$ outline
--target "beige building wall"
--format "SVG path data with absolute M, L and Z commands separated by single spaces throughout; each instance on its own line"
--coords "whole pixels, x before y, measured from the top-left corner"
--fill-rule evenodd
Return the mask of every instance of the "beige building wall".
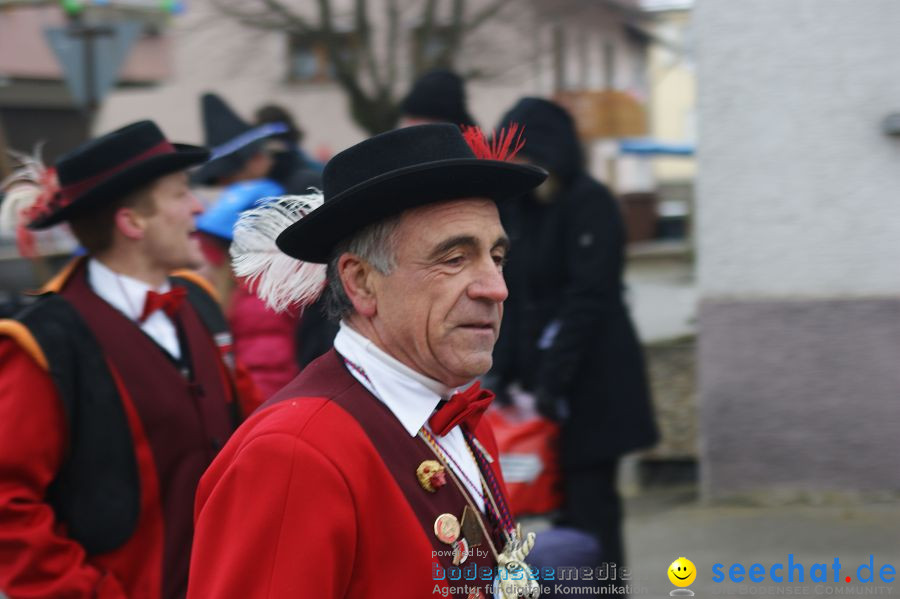
M 691 11 L 685 9 L 657 12 L 657 23 L 654 29 L 661 43 L 653 44 L 649 58 L 649 77 L 652 90 L 650 101 L 652 136 L 661 141 L 677 143 L 695 143 L 697 134 L 696 109 L 696 75 L 690 52 Z M 675 157 L 661 157 L 654 160 L 654 173 L 659 183 L 689 181 L 694 179 L 696 172 L 696 162 L 693 158 Z

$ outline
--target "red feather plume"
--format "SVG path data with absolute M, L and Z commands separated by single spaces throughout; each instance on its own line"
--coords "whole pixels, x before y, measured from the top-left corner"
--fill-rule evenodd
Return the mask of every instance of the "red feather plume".
M 27 228 L 27 224 L 52 212 L 57 203 L 60 190 L 55 168 L 49 167 L 41 171 L 39 180 L 35 182 L 40 191 L 34 203 L 30 206 L 22 210 L 17 227 L 17 244 L 20 254 L 25 257 L 33 257 L 37 255 L 37 249 L 34 234 Z
M 494 133 L 489 141 L 478 126 L 462 126 L 462 133 L 465 140 L 477 158 L 504 161 L 509 161 L 521 150 L 525 143 L 523 135 L 525 129 L 519 123 L 511 122 L 508 128 L 502 128 L 498 133 Z

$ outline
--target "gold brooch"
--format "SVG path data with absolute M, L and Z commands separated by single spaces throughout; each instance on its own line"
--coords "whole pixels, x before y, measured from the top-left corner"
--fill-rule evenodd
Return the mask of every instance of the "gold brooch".
M 433 460 L 425 460 L 418 467 L 416 473 L 419 482 L 423 489 L 429 492 L 433 493 L 446 484 L 446 472 L 444 466 L 437 461 Z

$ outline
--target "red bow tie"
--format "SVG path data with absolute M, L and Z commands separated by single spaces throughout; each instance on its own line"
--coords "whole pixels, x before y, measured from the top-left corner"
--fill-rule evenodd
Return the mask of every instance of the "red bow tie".
M 187 292 L 185 288 L 181 287 L 174 287 L 171 291 L 164 293 L 159 293 L 148 290 L 143 311 L 138 321 L 142 323 L 157 310 L 161 309 L 171 318 L 173 317 L 186 298 Z
M 470 431 L 474 431 L 482 415 L 496 395 L 487 389 L 481 389 L 480 383 L 476 382 L 464 391 L 456 393 L 429 418 L 429 424 L 434 434 L 438 436 L 446 435 L 449 431 L 460 423 L 465 422 Z

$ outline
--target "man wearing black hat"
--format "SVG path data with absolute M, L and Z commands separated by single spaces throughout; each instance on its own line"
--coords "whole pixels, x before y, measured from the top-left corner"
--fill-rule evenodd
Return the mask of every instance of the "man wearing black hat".
M 510 156 L 490 154 L 483 140 L 470 146 L 457 126 L 442 124 L 403 128 L 371 138 L 336 155 L 324 170 L 324 198 L 286 198 L 247 217 L 263 230 L 285 212 L 302 217 L 277 235 L 277 247 L 296 261 L 275 256 L 260 272 L 280 271 L 281 280 L 269 280 L 270 298 L 284 299 L 294 289 L 299 297 L 326 284 L 330 310 L 342 320 L 333 349 L 311 364 L 236 433 L 204 477 L 198 490 L 196 531 L 189 596 L 203 599 L 219 597 L 418 598 L 430 596 L 485 597 L 499 565 L 520 569 L 534 540 L 517 534 L 506 499 L 494 438 L 481 415 L 494 395 L 471 382 L 488 370 L 507 292 L 501 270 L 509 246 L 494 203 L 534 188 L 546 177 L 543 170 L 502 160 Z M 476 574 L 461 582 L 451 573 L 454 566 Z M 534 595 L 535 580 L 518 579 Z
M 43 289 L 41 297 L 15 320 L 0 323 L 0 589 L 12 597 L 176 598 L 185 596 L 192 532 L 192 499 L 200 476 L 234 429 L 239 409 L 231 369 L 229 336 L 220 311 L 198 276 L 169 276 L 176 269 L 198 266 L 202 258 L 194 233 L 194 219 L 202 207 L 189 188 L 186 169 L 208 159 L 207 149 L 170 143 L 154 123 L 144 120 L 92 140 L 57 161 L 58 189 L 49 190 L 32 210 L 30 228 L 41 229 L 66 221 L 89 255 L 75 261 Z
M 430 123 L 450 123 L 459 126 L 475 126 L 475 121 L 468 112 L 464 82 L 460 76 L 454 72 L 446 69 L 433 69 L 420 76 L 414 83 L 410 91 L 401 103 L 401 126 Z

